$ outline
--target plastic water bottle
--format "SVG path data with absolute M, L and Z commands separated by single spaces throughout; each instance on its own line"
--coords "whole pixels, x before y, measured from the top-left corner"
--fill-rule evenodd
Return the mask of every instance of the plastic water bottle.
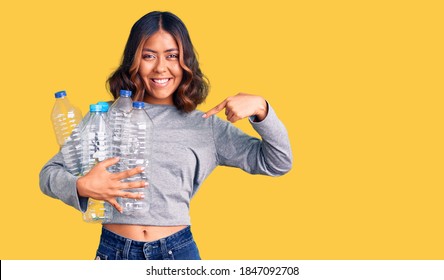
M 65 167 L 70 173 L 76 176 L 80 176 L 82 169 L 82 150 L 81 135 L 83 130 L 91 115 L 89 110 L 86 115 L 72 132 L 61 149 Z M 107 111 L 110 105 L 106 102 L 101 101 L 96 104 L 102 106 L 102 110 Z
M 122 155 L 120 150 L 121 142 L 121 137 L 123 128 L 129 120 L 129 114 L 132 109 L 132 100 L 131 98 L 132 92 L 128 90 L 120 90 L 120 95 L 111 106 L 108 112 L 108 119 L 110 127 L 112 131 L 112 157 L 121 157 Z M 111 167 L 111 172 L 117 172 L 125 170 L 120 161 Z
M 108 102 L 102 101 L 100 101 L 95 104 L 97 105 L 101 105 L 103 110 L 108 111 L 109 107 L 109 106 Z M 88 111 L 84 118 L 82 120 L 80 124 L 79 125 L 80 128 L 84 127 L 85 123 L 86 123 L 90 116 L 90 111 Z
M 121 161 L 124 168 L 129 169 L 141 166 L 145 168 L 143 172 L 135 175 L 124 180 L 127 182 L 138 181 L 148 181 L 148 173 L 151 154 L 151 145 L 153 134 L 153 122 L 145 110 L 145 103 L 141 102 L 133 102 L 133 108 L 129 116 L 129 121 L 124 127 L 122 135 L 120 148 L 121 148 Z M 136 188 L 125 191 L 143 193 L 145 198 L 139 199 L 119 198 L 119 202 L 123 209 L 124 214 L 137 216 L 149 211 L 150 193 L 149 188 Z
M 81 174 L 84 175 L 90 171 L 96 164 L 110 157 L 111 155 L 111 138 L 110 140 L 111 132 L 106 119 L 107 107 L 95 104 L 91 104 L 90 107 L 90 115 L 84 125 L 80 134 L 81 154 Z M 83 219 L 87 222 L 99 222 L 99 223 L 110 220 L 112 217 L 112 206 L 105 202 L 89 198 L 88 203 L 88 207 L 85 213 L 83 213 Z
M 66 141 L 64 145 L 61 147 L 61 151 L 64 163 L 65 169 L 73 175 L 76 176 L 80 176 L 81 174 L 82 163 L 81 162 L 81 154 L 82 150 L 81 143 L 80 134 L 84 126 L 85 121 L 89 115 L 87 115 L 73 131 Z
M 109 109 L 110 107 L 108 102 L 102 101 L 100 101 L 95 104 L 102 106 L 102 111 L 108 112 L 109 114 Z M 105 114 L 105 118 L 107 121 L 108 117 L 108 114 Z
M 61 148 L 72 132 L 82 119 L 82 114 L 80 110 L 76 107 L 72 105 L 67 96 L 66 91 L 60 91 L 55 93 L 56 100 L 51 114 L 51 118 L 57 141 Z

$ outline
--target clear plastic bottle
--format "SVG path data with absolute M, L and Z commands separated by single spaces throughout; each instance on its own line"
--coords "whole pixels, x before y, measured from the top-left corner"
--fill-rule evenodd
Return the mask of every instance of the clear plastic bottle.
M 64 163 L 66 170 L 75 176 L 79 176 L 81 173 L 82 165 L 81 160 L 82 154 L 81 156 L 82 151 L 80 135 L 85 123 L 89 117 L 89 113 L 73 131 L 66 141 L 64 145 L 61 147 L 61 151 Z
M 111 146 L 111 131 L 106 120 L 107 107 L 95 104 L 91 104 L 90 107 L 90 114 L 84 125 L 80 134 L 81 154 L 81 175 L 85 175 L 87 173 L 98 163 L 110 157 L 111 153 L 110 144 Z M 87 211 L 83 215 L 83 219 L 87 222 L 94 222 L 99 223 L 110 220 L 112 217 L 112 206 L 107 203 L 106 202 L 89 198 Z
M 129 115 L 132 109 L 132 100 L 131 98 L 132 92 L 128 90 L 120 90 L 120 95 L 114 102 L 111 106 L 108 112 L 108 121 L 113 134 L 112 135 L 112 157 L 121 157 L 122 155 L 120 150 L 121 142 L 121 137 L 123 128 L 129 120 Z M 118 172 L 126 169 L 123 167 L 120 161 L 111 167 L 111 172 Z
M 108 112 L 106 115 L 105 113 L 105 117 L 106 121 L 108 119 L 109 107 L 110 109 L 109 103 L 105 101 L 100 101 L 95 104 L 102 106 L 102 110 L 106 111 L 107 112 Z
M 60 91 L 55 93 L 56 100 L 51 113 L 51 119 L 56 137 L 59 145 L 61 148 L 65 142 L 71 134 L 75 127 L 79 124 L 82 119 L 82 114 L 80 110 L 76 107 L 72 105 L 67 96 L 66 91 Z
M 151 153 L 151 145 L 153 134 L 153 122 L 145 110 L 145 103 L 141 102 L 133 102 L 133 108 L 129 116 L 129 122 L 124 126 L 121 143 L 121 161 L 124 168 L 129 169 L 141 166 L 145 168 L 143 172 L 135 175 L 124 180 L 127 182 L 136 181 L 148 181 L 148 176 Z M 149 210 L 150 194 L 149 188 L 137 188 L 126 191 L 144 193 L 144 199 L 137 199 L 119 198 L 119 202 L 123 209 L 123 214 L 138 216 L 148 211 Z
M 81 121 L 68 138 L 65 143 L 61 149 L 62 154 L 65 166 L 66 169 L 72 174 L 76 176 L 80 176 L 82 168 L 82 146 L 80 136 L 83 130 L 91 115 L 89 111 Z M 103 110 L 107 112 L 109 108 L 108 102 L 101 101 L 96 103 L 97 105 L 101 105 Z
M 127 119 L 127 118 L 132 109 L 132 100 L 131 98 L 132 92 L 128 90 L 120 90 L 119 96 L 113 103 L 110 107 L 108 113 L 110 125 L 116 135 L 120 137 L 124 121 Z

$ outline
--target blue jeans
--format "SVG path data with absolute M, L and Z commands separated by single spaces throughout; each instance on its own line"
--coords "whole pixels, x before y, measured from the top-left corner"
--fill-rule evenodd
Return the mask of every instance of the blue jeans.
M 144 242 L 132 240 L 116 234 L 102 227 L 102 231 L 99 246 L 96 255 L 96 260 L 200 260 L 200 257 L 198 249 L 191 232 L 190 226 L 187 227 L 167 237 L 151 242 Z

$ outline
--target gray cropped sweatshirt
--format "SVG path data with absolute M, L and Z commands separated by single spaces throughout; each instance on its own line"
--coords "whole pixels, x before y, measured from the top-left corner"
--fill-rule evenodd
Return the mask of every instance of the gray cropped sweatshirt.
M 272 176 L 278 176 L 286 173 L 292 168 L 292 154 L 287 131 L 269 104 L 267 117 L 260 122 L 254 122 L 250 119 L 251 124 L 261 137 L 261 140 L 246 134 L 230 123 L 214 115 L 207 119 L 202 118 L 203 112 L 196 110 L 190 113 L 182 113 L 173 106 L 167 105 L 155 105 L 147 104 L 145 109 L 154 122 L 154 135 L 152 145 L 152 159 L 148 174 L 149 188 L 151 200 L 149 210 L 142 216 L 134 217 L 121 214 L 114 209 L 113 218 L 109 223 L 165 226 L 182 225 L 190 225 L 189 209 L 190 201 L 206 178 L 217 165 L 237 167 L 251 174 L 262 174 Z M 88 198 L 78 196 L 76 185 L 77 178 L 65 170 L 61 153 L 59 152 L 44 165 L 40 173 L 40 187 L 43 193 L 51 197 L 58 199 L 82 212 L 86 211 Z

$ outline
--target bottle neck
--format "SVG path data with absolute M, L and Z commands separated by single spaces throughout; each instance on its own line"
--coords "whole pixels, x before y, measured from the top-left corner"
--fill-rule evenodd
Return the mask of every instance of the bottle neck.
M 98 111 L 93 111 L 91 112 L 90 110 L 90 115 L 106 115 L 106 112 Z
M 62 104 L 66 106 L 71 106 L 71 104 L 68 98 L 64 97 L 59 97 L 61 98 L 57 98 L 56 101 L 57 102 Z

